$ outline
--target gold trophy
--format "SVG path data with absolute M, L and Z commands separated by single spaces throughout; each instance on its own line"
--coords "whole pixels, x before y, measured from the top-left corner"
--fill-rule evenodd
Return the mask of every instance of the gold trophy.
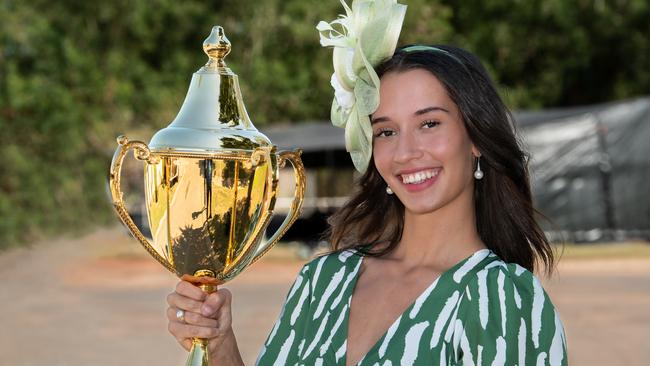
M 167 269 L 181 278 L 199 285 L 208 293 L 216 291 L 217 286 L 233 278 L 268 251 L 281 237 L 300 214 L 305 185 L 305 174 L 299 150 L 278 152 L 269 139 L 255 128 L 249 118 L 242 99 L 237 76 L 225 65 L 224 58 L 232 48 L 221 27 L 216 25 L 202 46 L 209 59 L 207 64 L 194 73 L 184 102 L 177 116 L 169 126 L 157 132 L 149 144 L 139 141 L 130 141 L 124 136 L 117 137 L 118 147 L 113 158 L 110 173 L 110 188 L 114 206 L 122 222 L 151 255 Z M 145 200 L 152 237 L 152 243 L 140 232 L 127 212 L 120 187 L 121 166 L 126 155 L 133 148 L 135 158 L 144 162 Z M 278 190 L 278 171 L 288 161 L 292 164 L 296 182 L 294 198 L 289 212 L 279 229 L 267 241 L 263 240 L 264 233 L 272 215 Z M 186 366 L 208 365 L 207 340 L 195 338 Z

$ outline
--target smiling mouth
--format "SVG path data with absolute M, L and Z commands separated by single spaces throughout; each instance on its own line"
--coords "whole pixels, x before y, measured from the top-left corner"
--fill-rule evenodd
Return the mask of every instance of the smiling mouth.
M 399 176 L 404 184 L 419 184 L 424 182 L 438 175 L 441 169 L 439 168 L 433 169 L 425 170 L 409 174 L 403 174 Z

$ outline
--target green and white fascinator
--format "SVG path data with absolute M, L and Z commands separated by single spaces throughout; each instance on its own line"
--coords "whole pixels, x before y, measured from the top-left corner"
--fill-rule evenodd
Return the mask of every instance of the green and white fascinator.
M 344 0 L 340 0 L 346 13 L 335 20 L 330 22 L 320 21 L 317 26 L 320 36 L 320 44 L 325 47 L 333 47 L 333 57 L 334 73 L 331 79 L 331 84 L 335 91 L 335 97 L 332 104 L 331 119 L 335 126 L 345 128 L 346 149 L 350 154 L 356 169 L 362 173 L 366 171 L 372 154 L 372 130 L 369 116 L 377 109 L 379 102 L 379 77 L 373 68 L 386 59 L 392 56 L 395 51 L 406 10 L 406 5 L 398 4 L 396 0 L 353 0 L 351 9 Z

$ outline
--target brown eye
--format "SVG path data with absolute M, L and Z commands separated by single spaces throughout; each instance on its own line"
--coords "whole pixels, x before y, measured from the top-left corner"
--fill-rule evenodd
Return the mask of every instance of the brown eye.
M 440 122 L 431 120 L 427 121 L 425 121 L 422 123 L 422 127 L 428 128 L 432 128 L 440 124 Z
M 396 133 L 394 131 L 387 129 L 380 129 L 375 133 L 374 137 L 387 137 L 392 136 Z

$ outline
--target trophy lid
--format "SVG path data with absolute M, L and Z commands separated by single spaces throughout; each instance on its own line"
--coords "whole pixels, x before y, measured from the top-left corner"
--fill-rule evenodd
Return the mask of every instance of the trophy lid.
M 203 43 L 203 49 L 209 58 L 207 64 L 193 74 L 187 94 L 178 114 L 168 127 L 160 130 L 153 136 L 149 145 L 152 152 L 168 152 L 201 153 L 226 150 L 251 150 L 261 146 L 272 146 L 270 140 L 256 129 L 250 120 L 243 102 L 237 76 L 226 65 L 224 59 L 231 49 L 231 45 L 221 26 L 214 26 L 209 37 Z

